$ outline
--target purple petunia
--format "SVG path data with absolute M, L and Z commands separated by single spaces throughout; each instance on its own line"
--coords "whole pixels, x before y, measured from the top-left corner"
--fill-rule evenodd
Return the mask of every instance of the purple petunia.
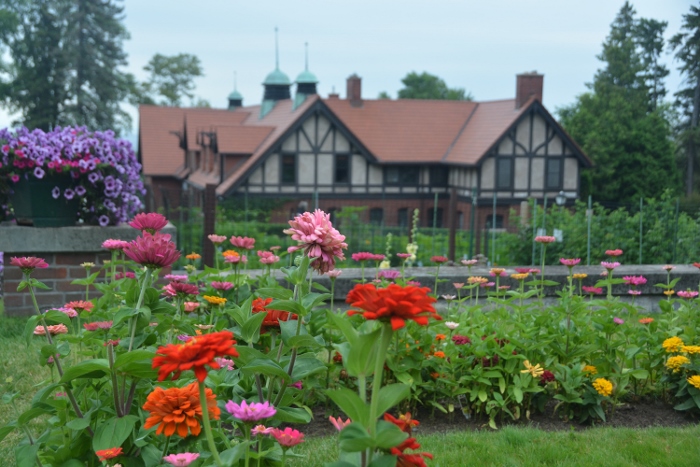
M 64 197 L 69 200 L 71 200 L 74 198 L 75 194 L 74 190 L 73 190 L 69 188 L 64 191 Z
M 57 186 L 53 188 L 52 192 L 52 196 L 54 199 L 58 199 L 60 197 L 61 193 L 61 191 L 59 187 Z
M 86 191 L 86 189 L 81 185 L 80 185 L 75 188 L 76 195 L 81 196 L 81 197 L 85 195 Z
M 41 179 L 44 177 L 45 173 L 45 171 L 40 167 L 35 167 L 34 172 L 34 176 L 39 179 Z
M 103 215 L 99 217 L 99 222 L 100 226 L 104 226 L 102 227 L 109 225 L 110 220 L 108 216 L 104 215 Z

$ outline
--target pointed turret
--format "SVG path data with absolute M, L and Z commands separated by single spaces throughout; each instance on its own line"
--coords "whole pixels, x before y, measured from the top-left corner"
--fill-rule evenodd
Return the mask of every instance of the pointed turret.
M 314 74 L 309 71 L 308 62 L 308 43 L 305 43 L 305 70 L 299 74 L 295 81 L 297 85 L 293 108 L 295 109 L 305 101 L 307 97 L 312 95 L 317 94 L 317 88 L 318 80 Z
M 243 97 L 237 90 L 237 85 L 236 72 L 234 72 L 234 90 L 229 94 L 228 99 L 228 110 L 234 110 L 239 107 L 242 107 L 243 103 Z
M 290 99 L 290 90 L 291 82 L 286 74 L 279 69 L 279 50 L 277 33 L 278 29 L 275 27 L 275 40 L 276 68 L 272 72 L 268 74 L 263 83 L 264 89 L 264 97 L 261 105 L 260 118 L 262 118 L 273 109 L 277 101 L 286 99 Z

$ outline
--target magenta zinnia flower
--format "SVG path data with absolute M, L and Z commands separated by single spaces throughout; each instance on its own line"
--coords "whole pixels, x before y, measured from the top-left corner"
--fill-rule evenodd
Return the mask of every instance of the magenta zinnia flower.
M 288 427 L 282 430 L 276 428 L 270 433 L 278 442 L 282 446 L 287 448 L 292 447 L 304 441 L 304 435 L 297 430 Z
M 180 282 L 187 282 L 189 276 L 185 275 L 168 274 L 164 276 L 165 279 L 169 281 Z
M 238 237 L 231 237 L 230 240 L 231 244 L 235 247 L 248 250 L 253 250 L 256 240 L 254 238 L 244 237 L 236 236 Z
M 679 297 L 687 299 L 691 299 L 696 297 L 699 295 L 698 291 L 692 291 L 686 290 L 688 291 L 679 291 L 677 294 Z
M 259 257 L 262 264 L 270 265 L 280 261 L 280 257 L 274 254 L 273 252 L 269 251 L 265 251 L 259 250 L 257 253 Z
M 211 284 L 212 288 L 213 288 L 220 291 L 226 291 L 232 288 L 233 288 L 234 284 L 230 282 L 214 281 L 212 281 Z
M 135 216 L 133 220 L 129 224 L 130 226 L 136 229 L 154 234 L 159 231 L 167 225 L 168 221 L 162 214 L 156 213 L 140 213 Z
M 634 290 L 630 289 L 629 291 L 628 289 L 628 294 L 632 295 L 637 296 L 642 294 L 642 291 L 638 290 Z
M 113 326 L 113 321 L 103 321 L 99 322 L 85 323 L 83 325 L 86 330 L 91 331 L 95 331 L 99 329 L 109 329 Z
M 253 402 L 249 404 L 244 400 L 239 405 L 230 400 L 225 406 L 226 410 L 234 417 L 244 422 L 252 422 L 272 417 L 276 414 L 276 409 L 267 401 L 264 403 Z
M 567 258 L 560 258 L 560 263 L 570 268 L 571 268 L 580 263 L 581 259 L 579 258 L 565 259 Z
M 36 268 L 48 268 L 49 266 L 44 259 L 35 257 L 12 257 L 10 263 L 11 265 L 20 267 L 23 273 L 28 274 L 32 272 Z
M 198 287 L 195 285 L 177 281 L 174 281 L 163 287 L 163 290 L 165 294 L 172 297 L 177 296 L 182 297 L 188 295 L 198 295 L 199 291 Z
M 647 279 L 642 276 L 624 276 L 623 279 L 626 283 L 626 284 L 636 286 L 642 285 L 647 283 Z
M 179 454 L 173 454 L 163 457 L 163 460 L 175 467 L 186 467 L 199 458 L 200 454 L 198 453 L 181 453 Z
M 396 256 L 402 259 L 407 259 L 411 257 L 411 254 L 407 253 L 397 253 Z
M 137 263 L 150 268 L 161 268 L 171 266 L 180 257 L 180 253 L 176 248 L 175 244 L 170 241 L 171 235 L 161 233 L 151 234 L 147 232 L 143 232 L 142 236 L 138 237 L 124 248 L 124 254 Z
M 378 278 L 384 278 L 388 280 L 394 280 L 399 277 L 400 277 L 401 273 L 400 271 L 396 270 L 380 270 L 378 274 Z
M 321 274 L 335 268 L 335 258 L 345 260 L 342 249 L 347 249 L 347 245 L 344 241 L 345 236 L 332 226 L 329 214 L 317 209 L 312 213 L 308 212 L 298 215 L 289 222 L 291 228 L 283 231 L 287 234 L 291 235 L 292 239 L 300 243 L 296 246 L 290 246 L 287 251 L 291 253 L 301 248 L 307 256 L 315 259 L 310 265 Z
M 552 243 L 556 241 L 556 238 L 553 236 L 538 236 L 533 240 L 538 243 Z
M 614 317 L 613 320 L 614 323 L 619 325 L 624 324 L 624 320 L 620 318 L 616 317 Z
M 115 239 L 108 239 L 103 242 L 102 247 L 109 250 L 123 250 L 129 243 L 129 242 L 121 240 Z
M 431 261 L 439 264 L 445 263 L 448 261 L 449 261 L 447 257 L 443 256 L 432 256 L 431 259 Z
M 359 252 L 351 254 L 351 257 L 354 261 L 363 262 L 363 261 L 374 260 L 374 254 L 369 252 Z
M 603 293 L 603 289 L 599 287 L 587 286 L 583 286 L 582 289 L 586 293 L 599 295 Z

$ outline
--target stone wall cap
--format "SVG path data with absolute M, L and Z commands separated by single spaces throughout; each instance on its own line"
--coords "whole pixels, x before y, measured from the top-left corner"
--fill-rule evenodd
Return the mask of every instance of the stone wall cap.
M 28 226 L 6 225 L 0 225 L 0 250 L 8 254 L 31 253 L 50 253 L 93 252 L 105 251 L 101 245 L 106 239 L 117 239 L 130 241 L 139 236 L 141 232 L 125 224 L 113 226 L 92 226 L 84 225 L 80 226 L 39 228 Z M 161 232 L 172 235 L 172 241 L 176 240 L 176 227 L 169 222 Z

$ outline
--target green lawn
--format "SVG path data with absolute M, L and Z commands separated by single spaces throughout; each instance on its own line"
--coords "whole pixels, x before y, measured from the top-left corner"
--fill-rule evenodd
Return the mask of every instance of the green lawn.
M 534 466 L 538 465 L 557 466 L 700 466 L 700 426 L 681 428 L 626 429 L 598 428 L 575 432 L 545 432 L 530 428 L 505 428 L 496 432 L 453 432 L 446 434 L 416 435 L 424 450 L 435 454 L 435 460 L 428 464 L 434 467 L 459 466 Z M 0 394 L 19 393 L 13 404 L 0 406 L 0 427 L 16 417 L 15 409 L 21 412 L 28 407 L 37 385 L 51 377 L 47 367 L 38 366 L 38 343 L 27 348 L 21 336 L 24 325 L 23 320 L 0 317 Z M 306 467 L 321 466 L 337 457 L 336 438 L 311 438 L 298 448 L 298 452 L 308 457 L 290 462 L 291 466 Z M 14 467 L 14 447 L 23 436 L 15 432 L 0 443 L 0 466 Z M 31 427 L 34 434 L 41 432 L 41 419 L 34 421 Z

